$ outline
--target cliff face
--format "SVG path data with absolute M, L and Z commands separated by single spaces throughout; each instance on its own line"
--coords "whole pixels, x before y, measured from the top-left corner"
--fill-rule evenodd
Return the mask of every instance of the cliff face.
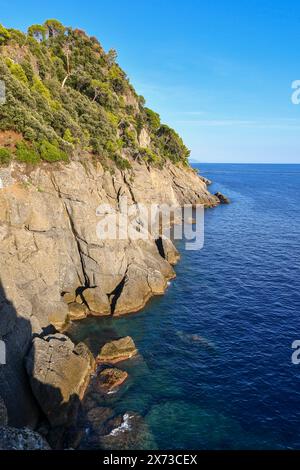
M 11 324 L 9 310 L 1 309 L 1 334 L 4 340 L 12 345 L 19 344 L 18 367 L 22 370 L 22 358 L 30 345 L 32 333 L 40 334 L 42 330 L 51 324 L 60 329 L 65 325 L 71 312 L 71 318 L 82 318 L 87 315 L 118 315 L 136 311 L 142 308 L 151 296 L 163 293 L 167 285 L 167 281 L 175 275 L 172 265 L 178 260 L 178 253 L 170 240 L 163 240 L 163 250 L 159 249 L 155 239 L 99 240 L 96 229 L 99 218 L 96 211 L 100 204 L 109 204 L 118 214 L 120 198 L 126 196 L 129 206 L 136 207 L 136 203 L 177 205 L 202 203 L 208 206 L 217 205 L 217 199 L 208 192 L 205 184 L 191 169 L 178 167 L 170 163 L 162 170 L 134 162 L 131 170 L 104 171 L 101 165 L 84 164 L 78 160 L 66 165 L 42 165 L 28 173 L 18 163 L 0 172 L 4 187 L 0 191 L 0 276 L 6 300 L 14 307 L 18 321 L 24 320 L 28 328 L 20 329 Z M 35 415 L 24 411 L 32 397 L 25 394 L 26 380 L 13 372 L 16 363 L 8 358 L 7 366 L 0 368 L 1 382 L 1 395 L 10 402 L 10 394 L 22 396 L 17 415 L 12 411 L 12 424 L 25 424 Z
M 145 100 L 135 92 L 126 75 L 117 63 L 115 51 L 105 52 L 96 38 L 90 37 L 82 31 L 64 26 L 56 20 L 47 20 L 44 25 L 32 25 L 27 34 L 0 26 L 0 79 L 5 85 L 5 102 L 0 105 L 0 339 L 5 341 L 7 353 L 6 365 L 0 365 L 0 394 L 8 409 L 9 425 L 36 425 L 40 406 L 45 414 L 43 394 L 49 392 L 49 407 L 52 402 L 52 392 L 58 401 L 74 394 L 82 385 L 73 372 L 81 362 L 83 382 L 90 367 L 88 358 L 79 360 L 76 348 L 62 335 L 51 336 L 51 327 L 62 331 L 70 320 L 79 320 L 89 315 L 120 315 L 140 310 L 151 296 L 164 293 L 168 280 L 176 276 L 173 267 L 179 256 L 172 242 L 156 233 L 144 238 L 135 236 L 137 232 L 148 230 L 137 204 L 176 205 L 203 203 L 207 208 L 218 204 L 220 200 L 208 192 L 205 180 L 198 177 L 188 164 L 189 151 L 177 133 L 161 122 L 158 114 L 145 107 Z M 118 216 L 124 212 L 123 200 L 126 196 L 129 207 L 130 221 L 135 228 L 129 237 L 103 240 L 97 236 L 97 224 L 111 212 Z M 60 397 L 59 390 L 50 390 L 48 385 L 61 383 L 65 364 L 59 364 L 57 370 L 51 361 L 56 356 L 72 364 L 70 384 Z M 23 360 L 30 350 L 30 359 L 27 371 L 31 379 L 30 387 Z

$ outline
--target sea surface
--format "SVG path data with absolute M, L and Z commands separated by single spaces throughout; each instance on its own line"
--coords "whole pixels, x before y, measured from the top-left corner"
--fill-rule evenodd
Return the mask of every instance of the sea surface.
M 176 268 L 177 275 L 164 296 L 152 300 L 142 312 L 117 319 L 89 319 L 73 324 L 69 333 L 77 341 L 84 341 L 96 351 L 104 339 L 131 335 L 140 351 L 140 357 L 119 365 L 130 373 L 130 380 L 109 402 L 116 415 L 135 413 L 142 416 L 151 436 L 151 445 L 159 449 L 300 449 L 300 365 L 292 365 L 292 343 L 300 338 L 300 165 L 241 165 L 201 164 L 201 174 L 213 181 L 211 192 L 221 191 L 231 199 L 232 203 L 205 212 L 205 245 L 201 251 L 185 251 L 183 242 L 176 243 L 183 257 Z M 147 447 L 148 434 L 140 447 Z

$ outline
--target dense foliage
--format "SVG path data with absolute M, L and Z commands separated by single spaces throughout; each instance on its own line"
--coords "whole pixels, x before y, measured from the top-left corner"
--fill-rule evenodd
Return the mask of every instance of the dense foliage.
M 8 164 L 11 158 L 34 165 L 42 160 L 53 162 L 70 159 L 75 153 L 105 161 L 110 158 L 118 166 L 123 169 L 130 168 L 130 159 L 143 159 L 152 164 L 162 164 L 166 159 L 186 164 L 189 152 L 175 131 L 161 124 L 159 115 L 145 107 L 145 99 L 137 95 L 125 74 L 116 62 L 116 53 L 113 49 L 106 53 L 96 38 L 87 36 L 84 31 L 65 27 L 57 20 L 49 19 L 42 25 L 31 25 L 27 34 L 0 25 L 0 79 L 4 81 L 6 86 L 6 104 L 0 107 L 0 132 L 10 130 L 16 132 L 22 138 L 13 147 L 0 149 L 0 164 Z

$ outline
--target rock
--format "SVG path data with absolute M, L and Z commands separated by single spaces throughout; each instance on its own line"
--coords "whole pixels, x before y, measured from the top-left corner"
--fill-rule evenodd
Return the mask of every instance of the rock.
M 215 195 L 219 200 L 221 204 L 230 204 L 230 202 L 229 198 L 222 194 L 223 193 L 217 192 Z
M 34 338 L 32 347 L 26 360 L 26 367 L 30 380 L 33 393 L 39 404 L 52 426 L 60 426 L 70 423 L 76 415 L 81 398 L 82 399 L 90 379 L 90 375 L 93 369 L 91 365 L 92 359 L 85 346 L 75 347 L 71 340 L 62 334 L 47 335 L 43 338 L 38 337 Z
M 107 295 L 102 292 L 100 288 L 89 288 L 84 290 L 81 294 L 89 310 L 93 316 L 103 316 L 111 314 L 111 309 L 109 301 Z
M 147 129 L 143 128 L 142 128 L 140 133 L 139 136 L 139 145 L 143 148 L 148 148 L 151 142 L 151 138 Z
M 62 332 L 68 319 L 69 312 L 68 303 L 84 303 L 79 295 L 79 302 L 73 297 L 81 290 L 87 299 L 92 315 L 121 315 L 140 310 L 152 296 L 160 294 L 166 289 L 168 280 L 174 277 L 174 271 L 171 265 L 176 262 L 177 256 L 172 249 L 165 249 L 165 258 L 159 253 L 153 236 L 146 240 L 140 240 L 132 236 L 123 240 L 114 240 L 99 239 L 96 228 L 100 220 L 97 210 L 98 206 L 109 205 L 112 212 L 120 213 L 119 199 L 121 195 L 127 196 L 129 207 L 137 209 L 137 203 L 178 206 L 201 203 L 208 207 L 216 206 L 219 202 L 218 198 L 210 194 L 205 184 L 191 169 L 166 161 L 163 168 L 152 166 L 142 161 L 131 159 L 132 168 L 129 173 L 114 167 L 112 172 L 102 166 L 100 162 L 94 165 L 89 159 L 78 159 L 67 164 L 39 165 L 24 173 L 24 166 L 14 160 L 6 170 L 6 176 L 1 172 L 4 188 L 0 192 L 0 273 L 1 283 L 6 294 L 1 308 L 10 312 L 0 317 L 3 338 L 7 347 L 8 361 L 5 368 L 0 368 L 0 393 L 6 402 L 10 424 L 17 427 L 37 424 L 38 410 L 29 385 L 23 359 L 31 345 L 32 335 L 38 335 L 51 324 Z M 148 136 L 144 131 L 140 137 L 143 145 L 147 145 Z M 96 286 L 90 293 L 86 286 Z
M 180 255 L 178 251 L 175 247 L 171 240 L 165 237 L 162 237 L 162 245 L 165 259 L 172 265 L 176 265 L 180 259 Z
M 59 331 L 63 329 L 66 324 L 69 312 L 68 310 L 68 306 L 63 302 L 52 302 L 54 303 L 50 304 L 47 310 L 47 313 L 50 324 L 51 324 Z
M 50 447 L 44 438 L 37 433 L 27 428 L 19 429 L 11 427 L 1 426 L 0 429 L 0 450 L 50 450 Z
M 3 399 L 0 396 L 0 426 L 4 426 L 8 424 L 8 420 L 7 409 Z
M 202 179 L 200 180 L 204 182 L 206 186 L 208 186 L 212 184 L 212 181 L 204 177 L 199 175 L 199 178 Z
M 148 426 L 140 415 L 133 413 L 127 413 L 122 417 L 118 417 L 111 423 L 107 422 L 107 431 L 111 431 L 107 435 L 100 437 L 101 448 L 105 450 L 154 450 L 158 448 Z M 113 423 L 113 429 L 111 429 Z
M 88 309 L 85 304 L 79 304 L 74 302 L 69 304 L 68 305 L 69 311 L 69 315 L 68 315 L 70 320 L 80 320 L 86 318 L 88 314 Z
M 98 375 L 96 380 L 97 382 L 96 388 L 102 393 L 107 393 L 115 389 L 124 383 L 128 377 L 128 373 L 119 369 L 115 368 L 108 368 L 101 371 Z
M 105 407 L 101 407 L 99 406 L 88 411 L 86 418 L 87 418 L 88 423 L 94 430 L 99 431 L 99 429 L 103 426 L 105 422 L 112 418 L 114 414 L 113 410 L 111 408 Z
M 105 344 L 102 348 L 99 354 L 96 359 L 96 363 L 115 363 L 123 361 L 131 358 L 137 354 L 138 352 L 132 338 L 128 336 Z
M 63 295 L 63 299 L 67 304 L 71 304 L 71 303 L 75 302 L 76 298 L 76 291 L 74 290 L 70 290 L 69 292 L 65 292 Z

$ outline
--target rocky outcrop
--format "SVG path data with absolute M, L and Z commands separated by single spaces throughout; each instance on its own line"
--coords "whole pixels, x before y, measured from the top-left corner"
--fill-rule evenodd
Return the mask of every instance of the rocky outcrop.
M 221 204 L 230 204 L 230 199 L 226 196 L 221 193 L 222 192 L 217 192 L 215 195 L 219 200 Z
M 38 434 L 38 433 L 26 428 L 20 429 L 14 428 L 12 427 L 0 426 L 0 450 L 50 450 L 50 446 L 43 437 Z
M 106 343 L 102 348 L 99 354 L 96 359 L 97 363 L 115 363 L 130 359 L 138 353 L 136 347 L 132 339 L 130 336 Z
M 134 413 L 127 413 L 122 417 L 114 418 L 114 425 L 113 429 L 110 429 L 109 423 L 106 423 L 108 433 L 104 436 L 99 436 L 99 440 L 100 448 L 107 450 L 153 450 L 157 449 L 157 445 L 151 432 L 143 417 Z
M 97 383 L 96 387 L 99 392 L 104 394 L 112 391 L 117 388 L 125 382 L 128 377 L 128 372 L 115 368 L 106 368 L 99 373 L 97 377 Z
M 89 382 L 90 375 L 94 367 L 94 360 L 85 345 L 81 344 L 75 347 L 71 340 L 62 334 L 55 334 L 42 337 L 38 337 L 34 338 L 32 347 L 26 360 L 26 368 L 29 376 L 33 393 L 41 408 L 52 426 L 58 426 L 69 424 L 76 414 L 80 401 L 83 397 L 85 391 Z
M 132 160 L 132 168 L 122 171 L 116 168 L 104 169 L 100 163 L 92 164 L 89 158 L 78 157 L 69 164 L 41 164 L 30 172 L 25 166 L 15 162 L 4 170 L 0 169 L 3 185 L 0 191 L 0 277 L 2 285 L 0 299 L 0 338 L 5 341 L 8 359 L 6 366 L 0 366 L 0 392 L 7 406 L 10 424 L 20 426 L 37 424 L 38 408 L 31 392 L 24 366 L 24 358 L 30 348 L 33 335 L 39 335 L 51 325 L 62 331 L 70 320 L 78 320 L 90 315 L 118 315 L 138 311 L 154 295 L 161 295 L 175 274 L 173 266 L 179 259 L 178 253 L 171 241 L 158 234 L 145 239 L 134 236 L 141 230 L 147 231 L 147 226 L 143 227 L 138 203 L 181 206 L 187 204 L 203 203 L 207 207 L 217 205 L 220 201 L 208 192 L 205 184 L 192 169 L 166 162 L 162 169 Z M 98 239 L 97 224 L 107 216 L 105 209 L 117 215 L 122 214 L 124 196 L 131 212 L 130 221 L 134 229 L 128 238 L 113 240 Z M 18 400 L 18 411 L 14 401 Z
M 208 186 L 212 184 L 212 181 L 207 178 L 203 177 L 204 176 L 199 175 L 199 177 L 203 183 L 204 182 L 206 185 L 207 186 Z

